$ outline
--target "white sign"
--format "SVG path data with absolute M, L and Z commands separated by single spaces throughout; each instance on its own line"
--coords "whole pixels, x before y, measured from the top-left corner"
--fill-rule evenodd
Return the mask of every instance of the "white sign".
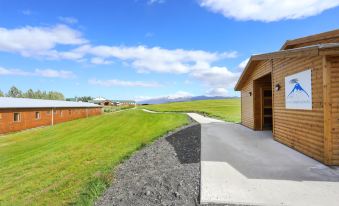
M 299 109 L 312 110 L 312 92 L 311 69 L 301 72 L 285 77 L 285 103 L 286 109 Z

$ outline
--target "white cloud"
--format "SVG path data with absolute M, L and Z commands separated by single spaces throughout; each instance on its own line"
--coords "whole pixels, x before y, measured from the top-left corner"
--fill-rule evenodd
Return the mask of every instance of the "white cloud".
M 92 79 L 88 81 L 90 84 L 95 85 L 109 87 L 117 86 L 130 87 L 158 87 L 162 86 L 158 83 L 156 82 L 152 82 L 134 81 L 127 81 L 114 79 L 108 80 L 102 80 Z
M 10 75 L 17 76 L 28 76 L 29 74 L 29 73 L 22 70 L 16 69 L 8 69 L 1 67 L 0 68 L 0 76 Z
M 148 0 L 147 2 L 149 5 L 157 3 L 159 4 L 164 3 L 167 1 L 165 0 Z
M 124 61 L 129 62 L 131 66 L 135 68 L 140 72 L 149 72 L 172 73 L 186 73 L 190 72 L 193 68 L 200 64 L 209 64 L 218 60 L 228 58 L 234 58 L 237 56 L 237 52 L 231 51 L 233 52 L 213 53 L 200 50 L 189 50 L 177 49 L 171 50 L 165 49 L 158 47 L 154 47 L 150 48 L 145 46 L 130 47 L 114 46 L 93 46 L 87 45 L 78 49 L 78 51 L 73 51 L 76 53 L 82 53 L 83 55 L 90 54 L 96 57 L 99 57 L 103 59 L 111 58 L 115 58 Z
M 77 19 L 73 17 L 67 17 L 62 16 L 58 17 L 59 20 L 67 24 L 74 24 L 78 23 L 78 19 Z
M 145 35 L 146 38 L 150 38 L 154 37 L 155 34 L 151 32 L 147 32 Z
M 102 58 L 98 57 L 92 57 L 90 62 L 93 64 L 102 65 L 106 65 L 111 64 L 114 62 L 112 61 L 106 60 Z
M 24 15 L 29 16 L 33 14 L 33 12 L 31 10 L 27 9 L 23 10 L 20 12 Z
M 52 78 L 65 78 L 63 79 L 70 78 L 74 78 L 75 76 L 73 72 L 71 71 L 60 70 L 46 69 L 36 69 L 34 74 L 38 76 Z
M 288 19 L 298 19 L 316 15 L 328 9 L 333 8 L 339 5 L 339 0 L 235 0 L 200 0 L 200 5 L 216 13 L 220 13 L 229 18 L 233 18 L 237 20 L 252 20 L 268 22 L 283 20 Z
M 46 57 L 55 58 L 59 55 L 55 48 L 58 45 L 78 45 L 86 43 L 88 41 L 83 38 L 81 33 L 65 25 L 57 25 L 50 27 L 32 27 L 28 26 L 20 28 L 14 29 L 0 28 L 0 51 L 10 52 L 14 53 L 18 53 L 23 56 L 44 56 Z
M 208 86 L 214 88 L 221 88 L 221 87 L 225 88 L 229 88 L 234 86 L 236 82 L 240 75 L 240 73 L 233 72 L 228 69 L 225 67 L 209 67 L 207 68 L 199 69 L 192 71 L 191 76 L 201 81 L 207 85 Z
M 31 72 L 26 71 L 19 69 L 9 69 L 1 67 L 0 68 L 0 76 L 8 76 L 6 75 L 15 76 L 34 76 L 50 78 L 63 78 L 65 79 L 70 78 L 74 78 L 75 76 L 74 72 L 63 70 L 43 69 L 35 69 L 35 71 Z
M 230 71 L 225 67 L 216 67 L 212 65 L 220 60 L 237 57 L 238 53 L 234 51 L 226 52 L 211 52 L 200 50 L 169 49 L 158 47 L 136 46 L 120 46 L 98 45 L 91 45 L 89 41 L 82 37 L 82 33 L 65 25 L 56 25 L 49 27 L 25 27 L 14 29 L 0 28 L 0 51 L 11 52 L 30 57 L 37 57 L 51 59 L 65 59 L 80 62 L 88 62 L 92 64 L 101 65 L 110 64 L 117 60 L 124 64 L 133 68 L 140 72 L 146 73 L 151 72 L 163 73 L 186 74 L 204 83 L 209 89 L 216 88 L 229 88 L 234 85 L 240 73 Z M 90 83 L 103 86 L 126 86 L 155 87 L 160 86 L 158 83 L 150 82 L 111 80 L 97 80 L 93 79 Z M 51 77 L 69 78 L 70 74 L 65 71 L 54 72 L 47 70 L 43 71 L 37 70 L 31 75 Z M 12 70 L 10 72 L 23 75 L 21 70 L 18 71 Z M 63 45 L 62 49 L 58 46 Z
M 238 66 L 239 71 L 242 72 L 244 70 L 248 63 L 250 59 L 251 58 L 246 58 L 248 59 L 243 60 Z
M 222 96 L 224 97 L 229 95 L 229 93 L 227 89 L 223 88 L 213 88 L 211 89 L 206 92 L 206 96 L 212 96 L 210 97 L 218 96 Z

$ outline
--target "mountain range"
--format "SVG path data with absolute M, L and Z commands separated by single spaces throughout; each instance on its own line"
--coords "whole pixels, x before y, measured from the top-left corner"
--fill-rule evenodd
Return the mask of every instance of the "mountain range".
M 138 104 L 159 104 L 173 102 L 182 102 L 198 100 L 202 100 L 217 99 L 223 99 L 236 98 L 240 98 L 238 97 L 232 97 L 216 96 L 210 97 L 212 96 L 191 96 L 174 98 L 169 96 L 165 97 L 153 98 L 145 100 L 137 101 Z

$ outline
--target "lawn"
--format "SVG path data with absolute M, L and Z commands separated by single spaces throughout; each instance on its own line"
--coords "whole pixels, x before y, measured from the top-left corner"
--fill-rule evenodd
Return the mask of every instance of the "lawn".
M 185 102 L 180 102 L 160 104 L 143 106 L 144 108 L 155 111 L 159 111 L 164 112 L 164 111 L 183 112 L 193 112 L 202 113 L 211 117 L 215 117 L 229 122 L 240 122 L 240 111 L 241 113 L 240 98 L 235 98 L 233 99 L 209 100 L 204 100 Z
M 112 180 L 112 172 L 115 166 L 125 159 L 133 152 L 169 131 L 188 123 L 188 116 L 181 114 L 152 114 L 137 110 L 131 110 L 123 112 L 113 113 L 59 124 L 52 127 L 38 128 L 8 135 L 0 136 L 0 205 L 90 205 L 96 197 L 100 195 Z

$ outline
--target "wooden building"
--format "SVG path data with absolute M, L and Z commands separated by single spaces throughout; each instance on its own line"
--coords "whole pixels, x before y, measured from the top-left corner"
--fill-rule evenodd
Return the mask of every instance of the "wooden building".
M 51 125 L 72 120 L 101 114 L 101 106 L 94 104 L 89 103 L 75 102 L 52 100 L 40 100 L 36 99 L 16 98 L 6 98 L 0 97 L 0 134 L 8 133 L 36 127 Z
M 332 31 L 288 41 L 284 44 L 280 51 L 252 56 L 238 81 L 234 90 L 241 91 L 241 103 L 242 111 L 241 116 L 243 125 L 255 130 L 268 130 L 272 129 L 274 139 L 315 159 L 328 165 L 339 165 L 339 30 Z
M 136 104 L 137 103 L 133 100 L 112 100 L 112 103 L 113 101 L 115 105 L 120 106 L 135 106 Z
M 89 101 L 89 103 L 92 103 L 97 104 L 103 106 L 116 106 L 113 104 L 115 103 L 110 100 L 108 100 L 102 97 L 98 97 L 94 99 Z

